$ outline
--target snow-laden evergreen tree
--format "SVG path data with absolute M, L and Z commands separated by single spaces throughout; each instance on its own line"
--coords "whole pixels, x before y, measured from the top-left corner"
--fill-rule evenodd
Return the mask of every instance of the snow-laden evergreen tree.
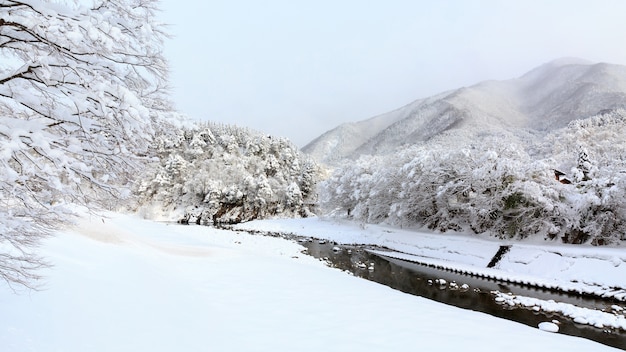
M 0 276 L 9 282 L 27 283 L 37 274 L 33 271 L 42 263 L 29 249 L 45 234 L 68 219 L 68 203 L 87 203 L 107 196 L 111 205 L 126 193 L 121 187 L 132 177 L 139 156 L 146 156 L 155 127 L 165 125 L 164 121 L 155 122 L 172 115 L 163 91 L 166 85 L 167 68 L 161 49 L 164 32 L 155 20 L 156 2 L 151 0 L 98 0 L 88 7 L 83 2 L 42 0 L 34 1 L 0 0 L 0 189 L 2 200 L 0 207 Z
M 157 217 L 201 224 L 215 224 L 234 223 L 273 216 L 307 216 L 311 211 L 315 198 L 316 183 L 319 178 L 319 170 L 316 164 L 285 139 L 266 135 L 243 128 L 213 123 L 198 123 L 192 127 L 179 130 L 176 134 L 164 135 L 157 139 L 160 162 L 143 177 L 136 190 L 140 197 L 139 209 L 146 217 Z

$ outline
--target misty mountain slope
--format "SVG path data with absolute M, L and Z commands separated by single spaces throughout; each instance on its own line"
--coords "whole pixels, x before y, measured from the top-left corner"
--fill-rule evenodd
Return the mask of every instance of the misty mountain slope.
M 410 115 L 398 121 L 358 148 L 350 156 L 356 157 L 363 154 L 382 154 L 390 152 L 401 146 L 407 146 L 419 142 L 426 141 L 444 132 L 454 129 L 473 131 L 472 134 L 486 132 L 499 133 L 502 129 L 515 128 L 524 128 L 527 124 L 527 116 L 520 112 L 518 100 L 513 85 L 494 81 L 489 81 L 473 87 L 459 89 L 440 99 L 421 105 Z
M 537 132 L 545 133 L 565 126 L 572 120 L 589 117 L 603 110 L 626 107 L 626 66 L 605 63 L 593 64 L 577 59 L 561 59 L 544 64 L 515 79 L 500 81 L 487 81 L 416 101 L 398 110 L 356 123 L 345 124 L 322 135 L 302 149 L 321 162 L 332 163 L 345 158 L 355 158 L 364 154 L 383 154 L 424 141 L 451 130 L 458 130 L 463 133 L 450 134 L 474 136 L 505 133 L 525 139 Z
M 446 93 L 429 98 L 417 100 L 396 110 L 361 121 L 342 124 L 335 128 L 326 132 L 302 148 L 302 151 L 310 155 L 316 159 L 328 163 L 332 163 L 342 159 L 355 152 L 356 149 L 397 121 L 405 118 L 421 107 L 439 99 Z
M 536 72 L 531 72 L 523 76 L 519 80 L 523 101 L 522 111 L 529 116 L 534 128 L 548 131 L 563 127 L 573 120 L 587 117 L 597 114 L 600 110 L 624 107 L 626 102 L 626 66 L 598 63 L 600 64 L 586 64 L 546 65 Z
M 427 140 L 459 123 L 470 116 L 470 112 L 458 108 L 444 99 L 428 104 L 424 104 L 412 111 L 410 115 L 396 122 L 376 135 L 360 146 L 352 153 L 345 156 L 355 155 L 385 153 L 392 151 L 396 147 L 421 141 Z

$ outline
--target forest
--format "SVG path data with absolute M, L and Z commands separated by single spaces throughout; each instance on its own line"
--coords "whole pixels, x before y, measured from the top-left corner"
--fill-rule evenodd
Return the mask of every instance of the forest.
M 604 111 L 600 114 L 586 119 L 572 121 L 567 127 L 529 141 L 505 133 L 482 136 L 479 140 L 462 135 L 464 131 L 452 130 L 427 142 L 400 149 L 393 153 L 381 156 L 362 156 L 354 163 L 337 168 L 329 178 L 321 184 L 320 207 L 330 214 L 368 223 L 382 223 L 405 227 L 426 227 L 440 232 L 458 231 L 492 235 L 504 239 L 543 238 L 547 240 L 557 239 L 566 243 L 590 243 L 596 245 L 614 244 L 625 239 L 626 227 L 626 202 L 623 195 L 626 188 L 626 146 L 622 140 L 626 130 L 626 111 L 622 109 Z

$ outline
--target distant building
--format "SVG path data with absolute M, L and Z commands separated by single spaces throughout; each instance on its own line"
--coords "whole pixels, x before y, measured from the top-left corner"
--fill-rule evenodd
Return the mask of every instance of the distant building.
M 572 183 L 567 177 L 566 179 L 566 174 L 556 169 L 554 170 L 555 178 L 558 182 L 559 182 L 563 184 L 570 184 Z

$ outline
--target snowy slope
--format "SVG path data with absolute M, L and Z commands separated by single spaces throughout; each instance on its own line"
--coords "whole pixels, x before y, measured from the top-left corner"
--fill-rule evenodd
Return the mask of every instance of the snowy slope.
M 46 272 L 47 280 L 44 290 L 16 295 L 5 287 L 0 288 L 0 351 L 34 351 L 353 351 L 357 350 L 406 351 L 413 350 L 446 351 L 613 351 L 617 350 L 583 339 L 550 333 L 479 313 L 451 307 L 399 292 L 327 267 L 320 262 L 301 254 L 302 247 L 286 240 L 217 230 L 207 227 L 155 223 L 124 215 L 110 214 L 86 218 L 76 229 L 63 231 L 45 242 L 40 250 L 54 266 Z
M 302 148 L 304 152 L 311 155 L 318 160 L 324 161 L 326 163 L 333 163 L 354 152 L 358 147 L 367 142 L 392 124 L 412 114 L 422 106 L 436 100 L 436 98 L 429 98 L 415 101 L 405 106 L 388 113 L 373 117 L 363 121 L 342 124 L 335 128 L 325 133 Z
M 504 81 L 487 81 L 413 102 L 404 108 L 376 117 L 377 125 L 369 124 L 368 120 L 350 125 L 365 127 L 366 131 L 357 128 L 347 129 L 341 126 L 328 132 L 307 145 L 303 150 L 322 162 L 332 162 L 347 157 L 356 157 L 363 154 L 384 154 L 404 146 L 427 140 L 451 130 L 457 131 L 451 138 L 466 135 L 470 138 L 487 133 L 507 133 L 527 139 L 528 131 L 546 132 L 563 127 L 572 120 L 592 116 L 603 110 L 626 106 L 626 66 L 602 63 L 594 64 L 575 59 L 560 59 L 543 65 L 518 78 Z M 381 130 L 384 120 L 389 124 Z

